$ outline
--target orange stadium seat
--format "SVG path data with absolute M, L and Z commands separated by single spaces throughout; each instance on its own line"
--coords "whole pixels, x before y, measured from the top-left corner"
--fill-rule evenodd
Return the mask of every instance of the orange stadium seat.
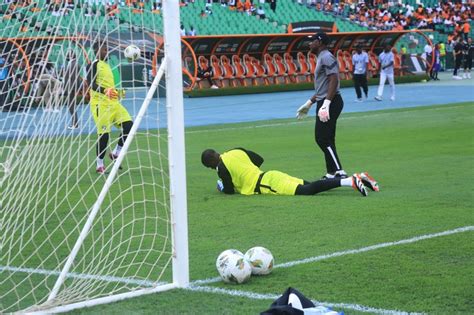
M 240 81 L 241 85 L 246 86 L 250 85 L 248 83 L 252 84 L 252 80 L 251 79 L 246 77 L 246 73 L 245 68 L 242 63 L 240 57 L 237 55 L 233 55 L 232 58 L 232 65 L 235 70 L 235 77 Z
M 344 51 L 340 50 L 338 50 L 336 55 L 339 68 L 339 71 L 341 79 L 350 79 L 351 75 L 351 74 L 349 71 L 348 64 L 347 66 L 346 61 L 344 57 Z
M 283 83 L 290 83 L 290 81 L 288 73 L 287 74 L 287 69 L 283 61 L 283 59 L 280 55 L 275 53 L 273 56 L 273 62 L 276 68 L 277 73 L 282 79 L 283 77 Z
M 253 57 L 249 57 L 251 58 L 251 62 L 254 67 L 256 72 L 256 76 L 257 80 L 256 80 L 259 84 L 262 83 L 265 85 L 269 85 L 271 83 L 266 72 L 265 68 L 258 59 L 257 59 Z
M 299 82 L 298 77 L 298 70 L 297 66 L 294 61 L 293 57 L 288 53 L 284 53 L 284 60 L 286 67 L 288 76 L 292 82 Z
M 310 69 L 310 73 L 313 74 L 314 74 L 316 67 L 317 62 L 317 58 L 315 54 L 310 52 L 308 52 L 307 55 L 307 60 L 309 63 Z
M 252 63 L 251 57 L 247 54 L 244 54 L 243 57 L 243 67 L 244 65 L 247 80 L 250 80 L 253 86 L 254 85 L 258 85 L 257 75 L 257 71 L 255 67 Z
M 348 51 L 343 51 L 343 56 L 345 64 L 349 71 L 349 79 L 352 79 L 353 74 L 353 70 L 352 57 L 351 53 Z
M 401 76 L 403 75 L 403 71 L 401 59 L 401 55 L 396 52 L 393 52 L 394 56 L 394 74 L 397 76 Z
M 224 72 L 219 60 L 217 56 L 213 55 L 211 55 L 211 58 L 210 58 L 214 76 L 213 79 L 219 82 L 221 87 L 227 86 L 225 84 L 226 82 L 228 87 L 229 83 L 228 80 L 224 79 Z
M 269 80 L 272 84 L 278 83 L 276 78 L 277 78 L 278 75 L 277 72 L 275 65 L 273 63 L 273 59 L 269 54 L 265 54 L 263 63 Z
M 221 65 L 223 69 L 223 75 L 224 79 L 229 81 L 229 86 L 231 86 L 236 87 L 238 82 L 238 81 L 235 75 L 235 69 L 233 68 L 229 59 L 226 55 L 222 55 L 220 58 Z
M 375 53 L 371 52 L 369 52 L 368 55 L 369 55 L 368 72 L 370 76 L 371 77 L 372 77 L 378 73 L 378 70 L 380 66 L 379 63 L 378 57 Z
M 298 52 L 297 54 L 297 58 L 298 72 L 297 71 L 299 81 L 305 81 L 310 82 L 311 80 L 311 75 L 309 63 L 307 61 L 305 56 L 302 52 Z

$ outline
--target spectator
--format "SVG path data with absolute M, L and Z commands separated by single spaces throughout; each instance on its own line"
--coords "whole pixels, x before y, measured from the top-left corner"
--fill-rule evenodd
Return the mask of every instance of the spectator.
M 213 70 L 211 66 L 209 65 L 206 69 L 202 69 L 200 65 L 198 67 L 197 77 L 199 81 L 204 79 L 207 80 L 211 89 L 217 89 L 219 88 L 212 79 L 213 75 Z
M 194 28 L 194 26 L 191 26 L 189 32 L 188 31 L 188 36 L 197 36 L 197 32 Z
M 265 19 L 266 18 L 265 13 L 265 12 L 262 6 L 259 6 L 259 7 L 256 12 L 257 16 L 258 16 L 262 19 Z
M 407 54 L 407 49 L 405 45 L 403 44 L 402 43 L 400 51 L 401 55 L 401 59 L 402 67 L 405 63 Z
M 63 87 L 65 91 L 67 96 L 68 106 L 69 111 L 71 115 L 71 123 L 68 127 L 68 129 L 74 129 L 78 128 L 78 119 L 76 110 L 77 108 L 77 98 L 82 91 L 83 87 L 83 80 L 81 76 L 81 69 L 78 62 L 75 52 L 71 50 L 66 53 L 66 58 L 67 62 L 65 70 L 63 74 Z
M 426 74 L 429 75 L 429 79 L 427 80 L 430 80 L 431 76 L 432 65 L 433 61 L 433 56 L 432 54 L 433 50 L 432 46 L 428 43 L 427 42 L 424 48 L 424 52 L 426 63 Z
M 269 0 L 270 4 L 270 7 L 273 12 L 277 12 L 276 11 L 277 0 Z
M 181 24 L 180 27 L 180 32 L 181 36 L 186 36 L 186 30 L 183 24 Z
M 465 20 L 465 21 L 462 27 L 462 30 L 465 42 L 466 41 L 468 41 L 470 30 L 470 24 L 468 20 Z
M 433 52 L 434 58 L 434 63 L 432 69 L 430 73 L 430 77 L 431 79 L 436 81 L 440 79 L 438 77 L 438 73 L 439 71 L 441 66 L 440 61 L 440 53 L 439 44 L 436 44 L 434 48 L 434 54 Z
M 57 79 L 55 75 L 53 66 L 51 63 L 47 63 L 44 70 L 44 73 L 40 75 L 38 84 L 38 88 L 36 96 L 40 98 L 43 103 L 45 107 L 44 111 L 47 112 L 53 111 L 54 112 L 59 112 L 59 108 L 58 108 L 61 89 L 61 82 Z
M 439 46 L 440 58 L 440 67 L 441 65 L 440 71 L 444 71 L 446 68 L 446 45 L 443 43 L 445 42 L 439 42 Z

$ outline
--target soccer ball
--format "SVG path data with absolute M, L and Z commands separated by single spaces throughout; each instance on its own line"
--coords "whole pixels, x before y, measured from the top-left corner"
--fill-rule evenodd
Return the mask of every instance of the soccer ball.
M 125 48 L 124 53 L 125 57 L 131 62 L 137 60 L 140 56 L 141 52 L 139 48 L 135 45 L 130 45 Z
M 251 266 L 249 262 L 245 259 L 243 254 L 239 251 L 234 249 L 226 250 L 219 255 L 216 261 L 216 267 L 220 275 L 224 282 L 229 283 L 239 284 L 247 282 L 250 278 L 252 272 Z
M 266 275 L 271 273 L 274 264 L 274 260 L 273 256 L 269 250 L 263 247 L 258 246 L 250 249 L 245 253 L 245 259 L 251 264 L 252 274 L 257 275 Z

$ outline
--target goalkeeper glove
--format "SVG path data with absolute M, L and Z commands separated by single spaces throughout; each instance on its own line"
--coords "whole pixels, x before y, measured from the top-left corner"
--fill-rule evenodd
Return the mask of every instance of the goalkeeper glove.
M 296 118 L 299 120 L 300 120 L 306 117 L 309 111 L 313 104 L 314 103 L 310 100 L 307 100 L 306 103 L 299 107 L 296 114 Z
M 110 99 L 114 99 L 112 100 L 118 99 L 118 93 L 116 89 L 114 88 L 109 88 L 105 89 L 105 95 Z
M 217 182 L 217 187 L 216 187 L 219 192 L 223 192 L 224 190 L 224 186 L 222 180 L 218 179 Z
M 323 122 L 326 122 L 330 120 L 329 109 L 331 102 L 331 100 L 325 99 L 321 108 L 319 109 L 318 114 L 319 119 Z

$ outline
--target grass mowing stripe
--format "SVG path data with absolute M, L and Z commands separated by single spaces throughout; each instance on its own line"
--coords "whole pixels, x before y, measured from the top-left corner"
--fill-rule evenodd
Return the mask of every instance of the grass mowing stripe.
M 408 108 L 384 110 L 376 110 L 365 112 L 357 112 L 347 113 L 351 116 L 342 116 L 337 120 L 351 120 L 355 119 L 379 117 L 387 115 L 391 115 L 395 112 L 402 112 L 425 111 L 432 111 L 449 110 L 472 106 L 467 103 L 462 103 L 458 104 L 454 103 L 454 105 L 449 105 L 423 106 Z M 309 116 L 307 119 L 298 121 L 285 121 L 285 120 L 278 122 L 258 125 L 254 125 L 234 127 L 228 127 L 216 128 L 193 130 L 189 130 L 185 131 L 185 134 L 196 134 L 213 132 L 220 131 L 232 131 L 246 129 L 251 129 L 294 125 L 311 123 L 314 124 L 313 116 Z M 235 125 L 236 123 L 224 124 L 225 125 Z M 256 123 L 254 122 L 246 122 L 249 123 Z
M 243 297 L 251 299 L 262 300 L 274 300 L 280 297 L 280 295 L 268 294 L 264 294 L 252 292 L 219 288 L 203 286 L 194 286 L 187 289 L 193 291 L 218 294 L 223 294 L 238 297 Z M 399 315 L 418 314 L 422 313 L 411 313 L 403 311 L 397 310 L 388 310 L 376 308 L 371 307 L 357 304 L 338 303 L 320 302 L 322 301 L 311 300 L 316 305 L 321 305 L 332 308 L 339 308 L 355 310 L 357 311 L 378 314 Z
M 423 240 L 470 231 L 474 231 L 474 226 L 467 226 L 436 233 L 418 236 L 408 239 L 398 241 L 382 243 L 361 248 L 337 252 L 308 258 L 275 265 L 274 268 L 288 268 L 294 266 L 337 257 L 365 252 L 382 248 L 413 243 Z M 94 275 L 77 273 L 67 273 L 67 278 L 89 279 L 93 279 L 110 282 L 120 282 L 129 284 L 133 284 L 145 286 L 153 286 L 158 284 L 151 281 L 117 277 L 111 276 Z M 47 275 L 58 275 L 59 277 L 60 272 L 52 270 L 6 266 L 0 266 L 0 271 L 3 272 L 5 271 L 31 273 Z M 190 284 L 191 287 L 197 287 L 203 284 L 208 284 L 220 281 L 220 277 L 206 279 L 193 281 Z
M 382 243 L 361 248 L 343 251 L 336 252 L 334 253 L 316 256 L 275 265 L 274 268 L 287 268 L 302 264 L 305 264 L 323 260 L 342 256 L 356 254 L 374 250 L 394 246 L 408 244 L 417 242 L 423 240 L 444 236 L 470 231 L 474 231 L 474 226 L 466 226 L 458 228 L 437 233 L 429 234 L 418 236 L 408 239 L 398 241 Z M 218 277 L 194 281 L 190 284 L 197 285 L 208 284 L 217 282 L 222 280 Z

